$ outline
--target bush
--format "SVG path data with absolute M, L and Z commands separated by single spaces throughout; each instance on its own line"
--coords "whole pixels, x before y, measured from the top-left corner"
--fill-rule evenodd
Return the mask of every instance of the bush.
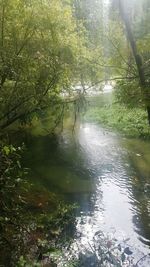
M 127 107 L 124 105 L 117 104 L 114 104 L 110 105 L 106 105 L 103 107 L 89 108 L 86 114 L 85 115 L 85 120 L 88 121 L 92 122 L 96 122 L 109 127 L 113 129 L 115 129 L 119 131 L 127 136 L 133 137 L 150 138 L 150 128 L 148 124 L 147 115 L 146 111 L 142 108 L 131 108 Z
M 69 205 L 65 203 L 61 197 L 41 188 L 38 191 L 37 187 L 31 185 L 27 179 L 27 170 L 21 166 L 21 154 L 24 149 L 20 147 L 16 148 L 11 145 L 1 145 L 0 150 L 0 208 L 1 212 L 0 219 L 0 265 L 9 267 L 18 266 L 43 266 L 42 262 L 45 258 L 45 254 L 59 251 L 63 244 L 67 244 L 74 231 L 74 225 L 75 221 L 74 212 L 76 205 Z M 51 257 L 49 257 L 47 261 L 51 262 Z

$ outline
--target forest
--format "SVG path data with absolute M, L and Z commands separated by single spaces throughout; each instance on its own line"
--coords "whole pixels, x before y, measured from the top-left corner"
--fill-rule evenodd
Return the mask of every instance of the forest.
M 65 267 L 132 266 L 150 266 L 150 144 L 150 0 L 0 0 L 0 159 L 0 267 L 27 267 L 34 266 Z

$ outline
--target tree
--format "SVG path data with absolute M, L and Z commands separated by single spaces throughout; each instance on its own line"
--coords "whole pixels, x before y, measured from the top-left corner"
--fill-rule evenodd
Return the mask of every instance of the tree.
M 76 24 L 69 1 L 58 0 L 46 1 L 37 1 L 33 0 L 29 1 L 14 0 L 10 1 L 6 0 L 1 0 L 0 25 L 0 105 L 0 129 L 3 129 L 10 125 L 17 120 L 26 121 L 31 118 L 34 114 L 38 115 L 48 108 L 56 111 L 56 107 L 61 108 L 63 100 L 61 96 L 63 93 L 70 94 L 71 90 L 71 86 L 79 80 L 78 66 L 86 52 L 85 42 L 81 32 L 80 37 L 77 33 Z
M 125 12 L 124 2 L 121 0 L 119 0 L 119 8 L 121 16 L 125 26 L 127 35 L 132 51 L 136 64 L 137 69 L 139 77 L 139 80 L 141 88 L 144 98 L 147 111 L 148 115 L 148 121 L 150 125 L 150 94 L 148 88 L 148 84 L 147 84 L 145 75 L 143 61 L 141 56 L 138 52 L 137 46 L 135 41 L 133 35 L 128 17 L 127 12 Z
M 142 55 L 138 50 L 138 40 L 135 39 L 133 31 L 131 25 L 134 23 L 131 20 L 132 16 L 134 19 L 134 12 L 131 12 L 133 10 L 131 7 L 130 15 L 127 8 L 128 2 L 126 2 L 126 4 L 124 0 L 119 0 L 114 2 L 117 4 L 121 18 L 125 27 L 126 35 L 131 48 L 132 54 L 135 61 L 137 72 L 137 76 L 139 80 L 141 91 L 143 98 L 144 103 L 146 107 L 148 116 L 148 121 L 150 125 L 150 101 L 149 80 L 148 80 L 146 75 L 145 66 L 144 57 L 142 57 Z M 135 3 L 132 2 L 133 7 L 135 7 Z

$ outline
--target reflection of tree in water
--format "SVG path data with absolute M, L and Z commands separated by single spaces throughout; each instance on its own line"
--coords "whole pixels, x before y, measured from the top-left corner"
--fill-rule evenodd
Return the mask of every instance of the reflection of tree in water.
M 28 158 L 30 159 L 28 163 L 38 163 L 35 161 L 40 161 L 46 164 L 47 163 L 55 163 L 55 165 L 59 164 L 65 168 L 66 167 L 70 170 L 74 172 L 78 175 L 82 176 L 82 179 L 87 179 L 91 177 L 91 173 L 90 172 L 87 168 L 85 161 L 85 156 L 78 144 L 76 144 L 74 138 L 70 138 L 69 143 L 66 142 L 69 142 L 62 139 L 62 140 L 56 135 L 50 136 L 46 135 L 48 136 L 38 136 L 34 137 L 30 136 L 26 145 L 27 145 L 28 149 L 27 160 Z M 49 164 L 49 168 L 51 167 Z
M 150 255 L 145 255 L 133 247 L 129 246 L 128 243 L 129 239 L 124 240 L 119 242 L 114 236 L 110 234 L 108 235 L 102 232 L 103 231 L 99 231 L 95 233 L 92 241 L 89 241 L 89 243 L 84 244 L 80 238 L 77 238 L 75 244 L 69 248 L 69 253 L 67 250 L 62 257 L 58 259 L 58 267 L 66 266 L 68 267 L 68 258 L 72 264 L 71 266 L 78 267 L 116 267 L 146 267 L 150 266 Z
M 134 216 L 133 219 L 133 223 L 134 223 L 136 228 L 135 230 L 139 235 L 144 237 L 144 238 L 140 237 L 141 241 L 147 245 L 150 245 L 150 230 L 149 223 L 150 219 L 149 208 L 149 198 L 150 194 L 145 192 L 145 186 L 141 183 L 141 179 L 140 177 L 137 181 L 137 185 L 133 188 L 133 192 L 135 199 L 137 199 L 136 203 L 137 209 L 137 216 Z M 145 238 L 145 240 L 143 239 Z
M 139 238 L 144 244 L 149 245 L 150 245 L 150 228 L 149 224 L 150 218 L 150 190 L 149 177 L 140 171 L 135 172 L 134 170 L 133 176 L 131 180 L 132 187 L 133 201 L 133 205 L 137 207 L 136 209 L 137 215 L 134 215 L 133 218 L 133 222 L 135 226 L 135 230 L 138 234 L 140 236 Z M 134 169 L 137 169 L 137 165 L 135 165 L 135 162 L 131 158 Z

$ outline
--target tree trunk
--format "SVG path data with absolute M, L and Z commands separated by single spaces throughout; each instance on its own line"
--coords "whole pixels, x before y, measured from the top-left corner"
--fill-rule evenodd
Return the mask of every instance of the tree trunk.
M 131 27 L 128 16 L 127 12 L 125 12 L 125 9 L 123 3 L 124 0 L 119 0 L 119 6 L 120 14 L 125 26 L 128 40 L 130 44 L 134 58 L 136 63 L 137 69 L 139 76 L 139 80 L 141 88 L 141 89 L 144 99 L 145 104 L 147 111 L 149 126 L 150 124 L 150 95 L 147 89 L 147 87 L 148 87 L 146 82 L 144 70 L 143 65 L 142 58 L 140 54 L 138 54 L 136 42 L 135 42 L 131 28 Z
M 148 105 L 147 104 L 147 108 L 148 120 L 150 126 L 150 106 Z

